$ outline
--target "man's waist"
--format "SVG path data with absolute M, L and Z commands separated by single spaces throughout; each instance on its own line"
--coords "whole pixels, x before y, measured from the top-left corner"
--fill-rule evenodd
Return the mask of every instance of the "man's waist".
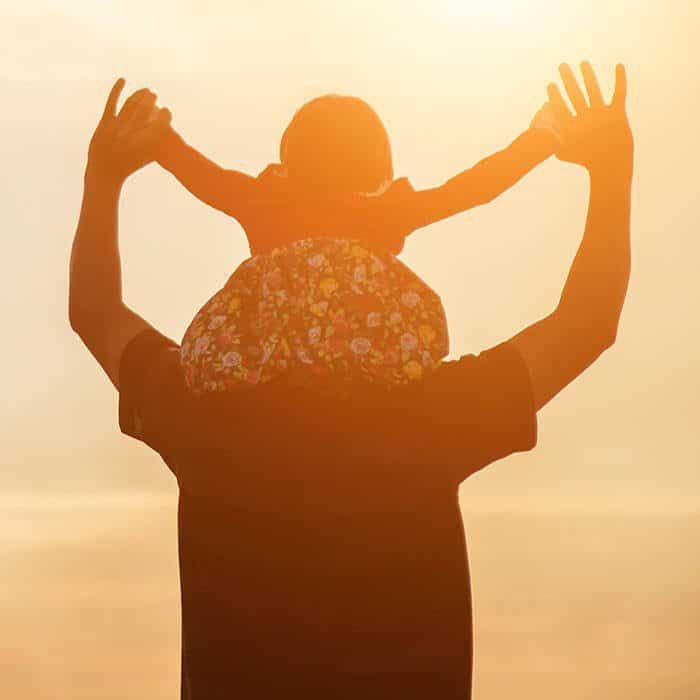
M 428 674 L 452 674 L 460 672 L 465 666 L 469 654 L 471 635 L 467 618 L 463 625 L 427 626 L 419 621 L 398 627 L 365 619 L 358 624 L 339 624 L 324 626 L 318 620 L 313 623 L 263 618 L 252 619 L 235 630 L 220 630 L 214 635 L 185 632 L 188 655 L 194 668 L 236 676 L 250 672 L 280 674 L 299 679 L 308 676 L 340 676 L 360 680 L 375 677 L 390 677 L 413 673 Z M 212 653 L 215 648 L 221 653 Z

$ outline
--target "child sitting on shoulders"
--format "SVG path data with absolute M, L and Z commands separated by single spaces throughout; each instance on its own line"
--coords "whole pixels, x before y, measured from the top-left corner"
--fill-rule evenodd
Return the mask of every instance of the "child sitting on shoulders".
M 504 150 L 497 152 L 438 187 L 415 191 L 406 178 L 394 179 L 389 137 L 379 117 L 366 102 L 354 97 L 327 94 L 301 106 L 281 137 L 280 164 L 271 164 L 256 177 L 220 167 L 186 144 L 173 129 L 164 140 L 157 160 L 200 200 L 236 219 L 245 230 L 252 256 L 238 267 L 225 286 L 202 307 L 185 332 L 180 349 L 186 385 L 195 394 L 238 390 L 291 373 L 303 378 L 337 377 L 395 385 L 418 379 L 436 366 L 448 353 L 447 323 L 440 298 L 428 285 L 396 258 L 410 232 L 494 199 L 555 151 L 557 137 L 547 105 L 539 111 L 529 128 Z

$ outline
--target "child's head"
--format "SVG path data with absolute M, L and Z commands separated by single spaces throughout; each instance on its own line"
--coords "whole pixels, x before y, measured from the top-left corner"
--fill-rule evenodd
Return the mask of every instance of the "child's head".
M 304 186 L 338 193 L 355 192 L 376 192 L 393 180 L 393 169 L 389 139 L 385 127 L 376 113 L 368 104 L 356 97 L 331 94 L 313 99 L 302 106 L 295 114 L 283 134 L 280 146 L 280 159 L 289 176 Z

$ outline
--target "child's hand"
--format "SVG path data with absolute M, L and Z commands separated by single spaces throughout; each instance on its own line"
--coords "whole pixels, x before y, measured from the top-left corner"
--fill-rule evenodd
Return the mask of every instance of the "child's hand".
M 104 178 L 108 178 L 120 184 L 130 175 L 155 159 L 160 145 L 170 121 L 170 111 L 156 106 L 156 94 L 145 88 L 133 93 L 117 111 L 118 100 L 125 83 L 122 77 L 113 86 L 106 103 L 102 117 L 92 137 L 88 152 L 88 170 Z
M 562 137 L 557 124 L 557 120 L 551 104 L 547 102 L 540 108 L 531 122 L 530 128 L 543 131 L 553 138 L 553 150 L 557 149 L 562 144 Z

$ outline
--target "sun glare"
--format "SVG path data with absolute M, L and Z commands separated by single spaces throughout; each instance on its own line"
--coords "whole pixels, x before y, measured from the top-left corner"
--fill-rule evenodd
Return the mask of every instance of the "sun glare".
M 533 5 L 538 4 L 533 0 L 529 2 L 525 0 L 443 0 L 442 4 L 446 19 L 458 23 L 471 23 L 482 26 L 495 25 L 503 26 L 518 25 L 526 21 L 533 14 Z

